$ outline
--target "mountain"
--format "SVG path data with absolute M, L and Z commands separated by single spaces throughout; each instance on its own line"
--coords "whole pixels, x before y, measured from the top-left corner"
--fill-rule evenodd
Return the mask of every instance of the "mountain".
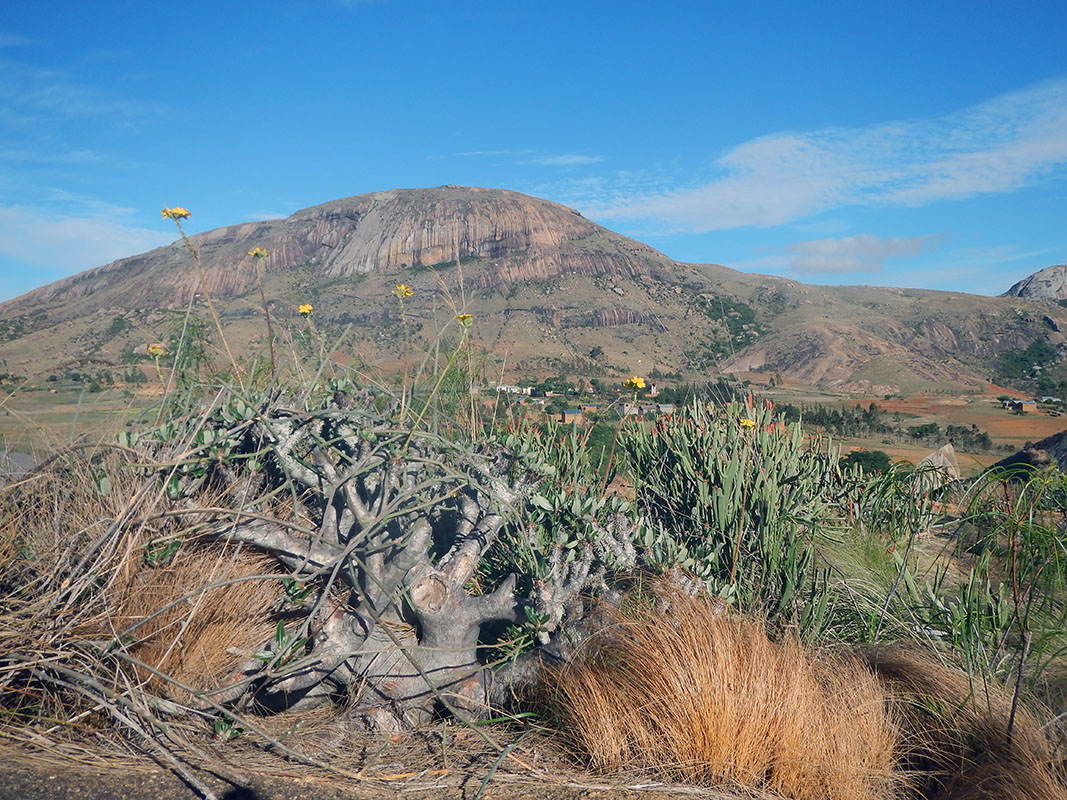
M 1026 298 L 989 298 L 960 293 L 868 287 L 816 287 L 777 277 L 742 273 L 720 265 L 678 263 L 646 245 L 605 229 L 565 206 L 504 190 L 446 186 L 429 189 L 395 190 L 341 199 L 300 211 L 285 219 L 228 226 L 189 237 L 233 348 L 243 354 L 265 347 L 265 329 L 251 248 L 269 249 L 263 280 L 278 334 L 299 338 L 307 329 L 295 310 L 303 302 L 314 305 L 314 332 L 332 343 L 344 334 L 337 352 L 382 370 L 396 369 L 405 355 L 429 340 L 461 310 L 474 314 L 473 335 L 494 361 L 493 373 L 511 376 L 567 372 L 589 376 L 681 372 L 692 379 L 722 372 L 763 371 L 834 390 L 885 393 L 933 388 L 987 386 L 1002 356 L 1042 340 L 1060 348 L 1067 325 L 1067 309 L 1034 305 Z M 0 304 L 0 357 L 7 372 L 39 381 L 77 364 L 97 369 L 150 364 L 145 347 L 177 334 L 188 306 L 204 316 L 196 264 L 180 239 L 170 245 L 75 275 Z M 415 292 L 401 307 L 391 292 L 401 282 Z
M 1029 299 L 1056 302 L 1067 298 L 1067 265 L 1054 265 L 1045 268 L 1016 283 L 1001 296 L 1008 297 L 1020 297 Z

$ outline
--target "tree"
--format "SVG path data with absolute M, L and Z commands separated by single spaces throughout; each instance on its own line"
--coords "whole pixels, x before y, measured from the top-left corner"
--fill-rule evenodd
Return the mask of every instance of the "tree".
M 842 459 L 842 463 L 848 465 L 858 465 L 863 472 L 884 472 L 888 470 L 891 465 L 891 461 L 887 453 L 879 450 L 870 451 L 862 450 L 854 450 Z

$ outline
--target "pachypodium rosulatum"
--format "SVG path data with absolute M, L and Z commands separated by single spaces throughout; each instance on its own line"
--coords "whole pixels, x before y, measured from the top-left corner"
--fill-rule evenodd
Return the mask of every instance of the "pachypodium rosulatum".
M 606 587 L 608 569 L 634 570 L 633 525 L 620 503 L 584 502 L 574 506 L 576 525 L 546 533 L 537 513 L 559 503 L 555 469 L 543 450 L 520 437 L 472 445 L 399 426 L 370 402 L 340 392 L 326 408 L 311 412 L 273 407 L 259 411 L 248 406 L 219 413 L 199 466 L 184 467 L 183 477 L 169 487 L 195 519 L 214 513 L 213 536 L 273 555 L 288 571 L 277 635 L 246 660 L 221 689 L 207 695 L 213 704 L 284 710 L 345 698 L 353 722 L 368 729 L 394 731 L 418 725 L 442 709 L 469 720 L 485 717 L 520 685 L 536 679 L 544 660 L 563 647 L 553 638 L 582 602 L 583 593 Z M 488 663 L 486 628 L 501 632 L 510 625 L 535 627 L 534 649 L 515 653 L 502 665 Z M 232 512 L 219 512 L 198 499 L 221 484 Z

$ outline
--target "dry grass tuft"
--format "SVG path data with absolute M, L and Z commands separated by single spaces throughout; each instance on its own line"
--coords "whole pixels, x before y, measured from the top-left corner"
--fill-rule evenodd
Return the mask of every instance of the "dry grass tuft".
M 1008 732 L 1012 701 L 1011 695 L 1001 687 L 970 680 L 962 671 L 944 666 L 917 652 L 897 648 L 890 650 L 876 650 L 866 654 L 870 665 L 892 694 L 892 711 L 902 730 L 902 764 L 913 773 L 924 795 L 942 800 L 1067 800 L 1067 793 L 1057 777 L 1052 761 L 1052 746 L 1037 716 L 1019 704 L 1009 738 Z
M 276 620 L 268 613 L 280 593 L 279 580 L 254 577 L 277 572 L 276 562 L 264 556 L 216 547 L 192 547 L 182 549 L 166 567 L 149 568 L 140 556 L 140 549 L 121 565 L 109 589 L 109 627 L 118 632 L 133 629 L 127 649 L 131 656 L 193 689 L 212 689 L 248 657 L 249 653 L 273 637 Z M 153 691 L 185 703 L 191 699 L 175 685 L 152 674 L 144 676 Z
M 276 561 L 245 549 L 199 540 L 190 520 L 162 513 L 173 510 L 154 472 L 131 463 L 128 451 L 102 447 L 66 450 L 16 484 L 0 488 L 0 662 L 12 651 L 25 658 L 36 652 L 44 664 L 56 658 L 114 688 L 129 686 L 131 676 L 142 691 L 183 702 L 192 700 L 176 683 L 199 690 L 217 687 L 251 653 L 273 637 L 276 621 L 269 612 L 282 590 L 279 578 L 255 578 L 280 572 Z M 163 540 L 177 543 L 177 551 L 157 560 L 146 557 Z M 110 641 L 121 641 L 124 651 L 109 654 L 92 649 Z M 141 669 L 124 659 L 125 653 L 153 669 Z
M 612 613 L 613 623 L 591 641 L 584 659 L 556 674 L 555 698 L 563 718 L 561 727 L 595 768 L 613 771 L 629 767 L 649 767 L 673 779 L 706 784 L 723 783 L 758 791 L 766 789 L 797 800 L 863 800 L 892 797 L 901 784 L 893 770 L 897 736 L 886 712 L 888 698 L 874 674 L 852 656 L 823 654 L 817 657 L 790 637 L 772 643 L 761 623 L 717 612 L 706 600 L 663 589 L 667 612 Z

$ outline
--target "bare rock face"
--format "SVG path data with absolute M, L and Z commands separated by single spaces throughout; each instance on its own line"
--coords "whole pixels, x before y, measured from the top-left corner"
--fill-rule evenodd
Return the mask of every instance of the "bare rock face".
M 947 443 L 939 449 L 929 454 L 920 461 L 917 466 L 920 470 L 926 468 L 937 471 L 943 475 L 944 480 L 949 481 L 959 480 L 962 476 L 954 449 L 951 443 Z
M 302 210 L 285 219 L 228 226 L 189 237 L 199 255 L 207 290 L 217 299 L 241 294 L 255 287 L 256 266 L 248 251 L 259 246 L 271 251 L 265 269 L 279 272 L 307 266 L 322 279 L 353 277 L 369 273 L 453 264 L 458 260 L 487 262 L 472 284 L 476 288 L 498 288 L 520 280 L 542 280 L 565 274 L 618 274 L 633 277 L 673 263 L 654 249 L 610 232 L 561 205 L 505 190 L 449 186 L 430 189 L 394 190 L 350 197 Z M 195 265 L 183 241 L 66 278 L 0 305 L 3 312 L 61 304 L 80 314 L 113 306 L 130 309 L 181 306 L 201 289 Z
M 1017 297 L 1055 302 L 1067 298 L 1067 265 L 1054 265 L 1045 268 L 1014 284 L 1010 289 L 1001 295 L 1007 297 Z

